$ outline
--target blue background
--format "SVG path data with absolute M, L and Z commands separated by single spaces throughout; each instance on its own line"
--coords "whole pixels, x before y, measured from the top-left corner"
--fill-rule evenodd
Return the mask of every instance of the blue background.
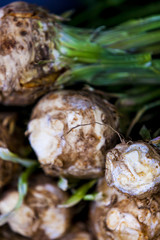
M 46 8 L 51 12 L 58 14 L 60 14 L 68 10 L 76 9 L 80 4 L 80 1 L 76 0 L 33 0 L 35 1 L 31 0 L 29 2 L 29 0 L 25 2 L 33 3 L 39 5 L 40 5 Z M 0 0 L 0 7 L 1 7 L 10 3 L 14 1 L 15 0 L 10 1 L 6 0 Z

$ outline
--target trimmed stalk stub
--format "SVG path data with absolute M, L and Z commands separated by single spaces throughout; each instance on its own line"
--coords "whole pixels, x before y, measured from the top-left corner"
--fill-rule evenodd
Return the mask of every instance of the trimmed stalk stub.
M 136 142 L 132 143 L 119 144 L 117 145 L 111 150 L 109 150 L 106 156 L 106 168 L 105 175 L 107 183 L 111 186 L 116 188 L 123 193 L 136 197 L 140 198 L 144 198 L 154 193 L 159 191 L 160 181 L 160 155 L 156 151 L 150 144 L 143 142 Z

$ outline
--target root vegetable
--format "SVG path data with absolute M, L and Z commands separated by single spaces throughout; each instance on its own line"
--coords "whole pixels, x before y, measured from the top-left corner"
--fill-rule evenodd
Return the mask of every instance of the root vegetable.
M 71 213 L 71 209 L 58 208 L 58 205 L 63 202 L 67 198 L 67 194 L 62 191 L 57 187 L 53 181 L 42 175 L 38 175 L 32 179 L 29 188 L 28 193 L 26 197 L 24 202 L 19 209 L 14 212 L 10 217 L 8 221 L 10 226 L 13 231 L 22 235 L 22 236 L 29 237 L 33 239 L 38 239 L 42 238 L 45 240 L 50 240 L 60 238 L 67 230 L 70 224 Z M 16 190 L 13 189 L 6 191 L 0 201 L 0 210 L 2 214 L 10 212 L 15 206 L 17 202 L 19 194 Z
M 71 91 L 68 90 L 64 91 L 59 91 L 50 93 L 41 100 L 34 109 L 32 115 L 31 119 L 28 125 L 28 131 L 30 143 L 35 152 L 42 167 L 48 175 L 83 178 L 94 178 L 102 176 L 104 172 L 104 157 L 107 149 L 114 145 L 116 138 L 115 129 L 118 129 L 118 116 L 113 105 L 109 104 L 106 100 L 91 92 L 83 91 Z
M 142 54 L 128 54 L 125 51 L 121 53 L 117 50 L 104 48 L 104 43 L 100 44 L 93 41 L 91 31 L 64 26 L 60 22 L 62 18 L 50 13 L 44 9 L 32 4 L 26 2 L 16 1 L 0 9 L 0 102 L 12 105 L 24 105 L 32 103 L 40 96 L 44 94 L 50 90 L 71 82 L 83 81 L 104 86 L 109 80 L 109 85 L 114 80 L 119 80 L 123 82 L 125 76 L 125 85 L 131 74 L 135 80 L 135 76 L 144 82 L 144 74 L 153 80 L 153 76 L 157 78 L 155 71 L 144 71 L 144 64 L 150 64 L 151 60 L 150 53 Z M 140 70 L 137 75 L 135 69 Z M 99 81 L 97 80 L 99 75 Z
M 92 203 L 90 214 L 91 220 L 91 225 L 98 239 L 99 240 L 147 240 L 151 240 L 156 239 L 160 232 L 160 206 L 159 208 L 160 200 L 160 195 L 155 195 L 152 197 L 142 200 L 130 198 L 119 192 L 114 188 L 109 187 L 104 179 L 100 179 L 98 185 L 97 191 L 102 193 L 104 197 L 100 200 Z
M 150 144 L 143 142 L 135 142 L 133 143 L 119 144 L 114 148 L 107 153 L 106 158 L 106 173 L 105 171 L 107 183 L 111 186 L 115 187 L 122 192 L 139 198 L 144 198 L 154 193 L 159 191 L 160 181 L 160 156 L 154 148 Z

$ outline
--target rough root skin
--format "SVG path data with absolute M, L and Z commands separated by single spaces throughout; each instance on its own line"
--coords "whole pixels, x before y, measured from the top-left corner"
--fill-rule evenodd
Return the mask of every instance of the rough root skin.
M 38 157 L 39 162 L 47 174 L 55 176 L 59 176 L 83 178 L 94 178 L 102 176 L 104 172 L 104 157 L 107 150 L 113 146 L 116 140 L 116 134 L 114 130 L 118 128 L 118 116 L 113 106 L 99 96 L 87 91 L 58 91 L 46 95 L 37 105 L 34 109 L 28 127 L 29 138 L 31 145 Z
M 67 199 L 68 195 L 64 192 L 60 190 L 52 180 L 48 178 L 43 175 L 36 175 L 36 177 L 30 180 L 31 183 L 28 192 L 27 196 L 21 207 L 8 219 L 8 223 L 13 231 L 22 235 L 22 236 L 29 237 L 33 239 L 38 239 L 51 240 L 56 239 L 62 237 L 67 230 L 70 224 L 71 213 L 71 209 L 59 208 L 57 206 Z M 0 201 L 0 212 L 3 214 L 8 212 L 13 209 L 18 199 L 18 193 L 15 189 L 11 189 L 4 193 Z
M 98 184 L 97 191 L 103 193 L 103 198 L 97 202 L 93 202 L 91 208 L 90 213 L 91 225 L 98 240 L 145 240 L 155 240 L 160 233 L 160 209 L 159 205 L 160 201 L 160 195 L 153 195 L 152 197 L 142 200 L 134 198 L 130 198 L 119 192 L 114 188 L 107 186 L 105 179 L 100 179 Z
M 32 103 L 41 95 L 53 88 L 54 83 L 59 75 L 63 72 L 63 66 L 59 61 L 59 57 L 55 42 L 57 41 L 56 31 L 59 27 L 56 22 L 56 17 L 50 14 L 45 10 L 37 6 L 23 2 L 14 2 L 0 9 L 0 101 L 5 104 L 16 105 L 24 105 Z

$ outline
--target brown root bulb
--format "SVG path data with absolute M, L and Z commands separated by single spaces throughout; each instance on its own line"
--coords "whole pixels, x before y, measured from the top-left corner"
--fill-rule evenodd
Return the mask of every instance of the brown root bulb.
M 98 240 L 154 240 L 160 233 L 160 195 L 155 195 L 151 198 L 147 198 L 144 200 L 140 200 L 132 198 L 129 198 L 119 192 L 114 188 L 109 187 L 104 179 L 100 179 L 98 185 L 97 191 L 103 193 L 103 198 L 96 202 L 92 203 L 90 212 L 91 224 L 92 228 L 93 228 Z
M 106 170 L 105 174 L 107 183 L 111 186 L 115 187 L 122 192 L 139 198 L 144 198 L 154 193 L 159 191 L 160 179 L 160 155 L 156 152 L 152 146 L 147 143 L 143 142 L 133 142 L 135 143 L 123 144 L 119 144 L 114 148 L 107 153 L 106 158 Z
M 34 109 L 28 127 L 28 131 L 30 143 L 36 154 L 41 165 L 47 174 L 55 176 L 55 175 L 59 176 L 83 178 L 94 178 L 102 176 L 104 172 L 104 163 L 106 150 L 112 147 L 117 139 L 115 131 L 118 127 L 118 117 L 113 106 L 99 96 L 87 91 L 59 91 L 50 93 L 40 100 L 40 101 Z
M 21 207 L 10 216 L 8 223 L 13 231 L 22 235 L 22 236 L 29 237 L 33 239 L 40 239 L 49 240 L 56 239 L 62 237 L 67 230 L 70 224 L 71 213 L 71 209 L 59 208 L 58 205 L 64 202 L 67 198 L 67 194 L 59 189 L 55 183 L 50 179 L 42 175 L 38 175 L 33 179 L 31 180 L 31 184 L 29 188 L 28 193 Z M 10 190 L 5 193 L 1 199 L 0 204 L 0 210 L 2 214 L 8 213 L 9 211 L 13 209 L 17 202 L 19 194 L 16 190 Z
M 45 10 L 35 5 L 18 1 L 19 2 L 14 2 L 0 9 L 0 102 L 12 105 L 25 105 L 34 102 L 37 98 L 53 88 L 54 83 L 59 75 L 63 72 L 63 63 L 60 63 L 58 57 L 59 55 L 55 45 L 57 38 L 56 33 L 59 27 L 55 16 L 50 14 Z

